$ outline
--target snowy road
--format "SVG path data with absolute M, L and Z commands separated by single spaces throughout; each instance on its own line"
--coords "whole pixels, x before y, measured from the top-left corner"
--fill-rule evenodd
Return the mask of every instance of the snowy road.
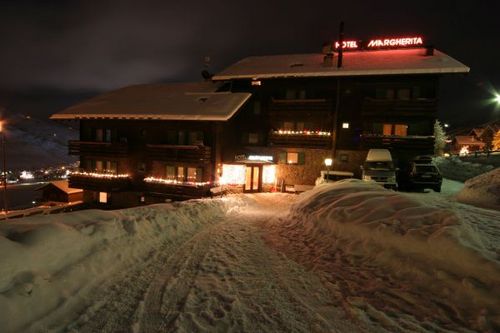
M 341 307 L 333 306 L 328 292 L 314 273 L 308 272 L 301 266 L 266 246 L 262 238 L 267 222 L 286 212 L 294 196 L 286 195 L 278 196 L 252 195 L 247 205 L 231 212 L 225 217 L 185 238 L 172 243 L 168 241 L 160 245 L 159 250 L 141 263 L 104 284 L 95 291 L 92 302 L 75 318 L 63 322 L 73 322 L 65 328 L 82 332 L 167 332 L 174 331 L 185 332 L 212 331 L 231 332 L 313 332 L 340 331 L 344 332 L 367 331 L 360 326 L 348 321 Z M 37 323 L 32 328 L 53 327 L 53 318 L 49 316 Z M 41 325 L 45 320 L 48 326 Z
M 259 194 L 198 201 L 172 205 L 158 205 L 114 212 L 84 211 L 65 215 L 41 216 L 1 225 L 0 251 L 11 253 L 12 261 L 1 262 L 0 287 L 0 328 L 6 332 L 72 331 L 77 332 L 403 332 L 495 331 L 498 321 L 499 265 L 486 257 L 471 273 L 467 269 L 468 257 L 480 252 L 495 259 L 500 233 L 495 212 L 456 203 L 450 197 L 454 192 L 399 194 L 361 183 L 353 183 L 322 193 L 314 199 L 285 194 Z M 456 213 L 481 241 L 481 249 L 455 250 L 446 233 L 458 222 Z M 291 212 L 301 199 L 304 206 L 297 216 Z M 457 250 L 464 263 L 445 253 Z M 64 223 L 54 225 L 53 218 L 64 218 Z M 435 256 L 444 243 L 445 252 Z

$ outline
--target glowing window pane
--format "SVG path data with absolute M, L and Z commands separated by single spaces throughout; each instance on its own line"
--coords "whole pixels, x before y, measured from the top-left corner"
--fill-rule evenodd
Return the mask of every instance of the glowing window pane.
M 408 126 L 404 124 L 396 124 L 395 127 L 395 135 L 402 136 L 407 136 L 407 130 Z
M 298 157 L 298 153 L 288 153 L 287 156 L 287 163 L 290 164 L 298 164 L 299 160 Z
M 383 127 L 383 135 L 392 135 L 392 124 L 384 124 Z
M 220 184 L 237 185 L 241 185 L 245 184 L 245 165 L 237 165 L 223 164 L 222 169 L 222 175 L 219 180 Z
M 99 192 L 99 203 L 107 203 L 108 201 L 108 193 L 104 192 Z
M 263 167 L 263 171 L 262 180 L 264 184 L 274 184 L 276 179 L 276 166 L 274 165 L 266 165 L 264 166 Z

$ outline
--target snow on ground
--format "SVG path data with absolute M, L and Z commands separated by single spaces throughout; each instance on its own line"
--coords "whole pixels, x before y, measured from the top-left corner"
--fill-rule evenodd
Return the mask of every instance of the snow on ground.
M 470 179 L 465 182 L 465 187 L 458 193 L 457 198 L 458 201 L 481 207 L 492 208 L 500 211 L 500 167 L 491 171 Z
M 498 157 L 492 157 L 491 164 L 487 164 L 487 160 L 481 160 L 481 163 L 477 163 L 466 161 L 462 161 L 460 157 L 456 156 L 450 157 L 438 157 L 434 158 L 434 162 L 444 178 L 446 178 L 458 181 L 464 182 L 469 179 L 490 171 L 496 167 L 492 163 L 497 163 Z M 495 158 L 495 161 L 492 160 Z
M 402 194 L 358 181 L 345 181 L 321 186 L 301 195 L 263 193 L 158 205 L 115 211 L 90 210 L 49 216 L 36 216 L 0 224 L 0 328 L 1 332 L 50 331 L 106 332 L 129 331 L 136 333 L 164 331 L 197 332 L 225 331 L 234 332 L 377 332 L 495 331 L 499 329 L 499 256 L 500 227 L 493 212 L 455 202 L 446 195 L 435 193 Z
M 352 317 L 378 324 L 390 331 L 464 331 L 468 329 L 482 331 L 500 330 L 500 264 L 499 257 L 500 227 L 497 216 L 491 211 L 476 209 L 460 204 L 464 209 L 455 213 L 452 201 L 445 197 L 439 201 L 433 194 L 425 200 L 418 199 L 429 194 L 403 194 L 386 190 L 374 185 L 355 180 L 350 180 L 320 186 L 308 193 L 304 193 L 292 208 L 289 217 L 273 222 L 266 237 L 269 244 L 318 274 L 329 289 L 335 304 L 343 306 Z

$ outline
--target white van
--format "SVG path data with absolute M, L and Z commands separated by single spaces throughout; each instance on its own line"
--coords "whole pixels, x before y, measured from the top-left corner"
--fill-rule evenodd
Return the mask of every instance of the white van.
M 374 181 L 379 184 L 387 188 L 397 190 L 396 173 L 396 169 L 394 165 L 390 151 L 387 149 L 370 149 L 364 163 L 361 167 L 362 171 L 362 179 L 365 181 Z

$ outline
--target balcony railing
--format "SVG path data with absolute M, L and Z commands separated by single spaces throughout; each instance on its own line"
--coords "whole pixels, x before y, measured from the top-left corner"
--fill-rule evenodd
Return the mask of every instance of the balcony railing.
M 269 105 L 269 112 L 271 116 L 277 117 L 290 116 L 290 112 L 307 113 L 312 116 L 313 115 L 322 117 L 330 115 L 332 106 L 331 100 L 323 99 L 290 99 L 292 100 L 282 99 L 283 100 L 272 99 Z
M 104 192 L 117 191 L 121 191 L 129 189 L 131 183 L 131 179 L 129 175 L 125 174 L 116 174 L 93 172 L 87 172 L 82 171 L 78 172 L 70 173 L 69 180 L 69 186 L 72 188 L 80 188 L 88 190 L 100 191 Z
M 381 100 L 369 98 L 365 98 L 362 103 L 362 111 L 364 115 L 377 115 L 391 113 L 398 113 L 398 115 L 404 114 L 415 115 L 421 114 L 422 115 L 428 115 L 437 110 L 437 104 L 435 99 L 400 100 L 395 99 L 393 100 Z
M 128 151 L 128 144 L 126 143 L 95 142 L 88 141 L 84 141 L 70 140 L 68 144 L 69 155 L 86 155 L 90 154 L 93 155 L 116 156 L 122 157 L 127 155 Z
M 163 195 L 176 199 L 184 199 L 197 198 L 207 196 L 210 194 L 210 188 L 211 186 L 209 182 L 178 182 L 150 177 L 146 179 L 145 177 L 143 186 L 145 191 L 153 193 L 157 193 Z
M 211 162 L 211 148 L 206 146 L 178 145 L 151 145 L 146 145 L 146 149 L 148 157 L 153 160 L 163 161 L 168 162 L 182 162 L 199 164 L 200 163 L 206 164 Z
M 366 134 L 361 136 L 361 144 L 362 148 L 368 149 L 375 148 L 389 148 L 396 149 L 415 150 L 432 153 L 434 145 L 434 136 L 388 136 L 380 135 Z
M 322 149 L 327 149 L 331 147 L 332 141 L 332 137 L 330 132 L 322 131 L 293 131 L 279 130 L 277 131 L 273 131 L 269 134 L 268 143 L 269 146 L 297 147 L 313 148 Z

